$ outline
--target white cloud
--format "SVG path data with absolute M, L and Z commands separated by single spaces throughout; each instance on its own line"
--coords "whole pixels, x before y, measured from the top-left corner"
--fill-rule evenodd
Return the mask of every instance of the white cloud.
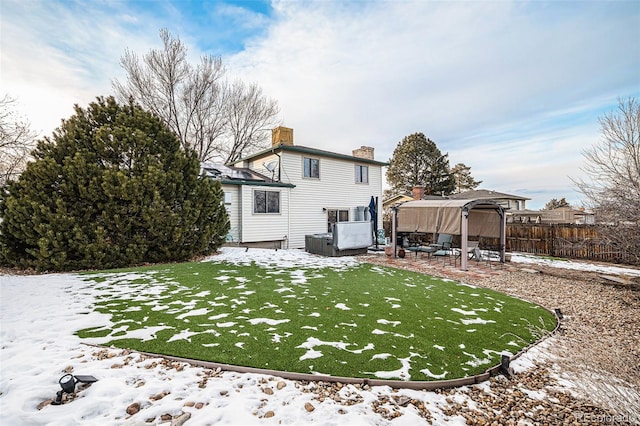
M 576 198 L 567 175 L 577 175 L 582 145 L 597 141 L 597 109 L 614 104 L 616 96 L 631 95 L 640 58 L 633 35 L 638 8 L 597 4 L 584 5 L 505 2 L 446 2 L 306 3 L 280 2 L 275 5 L 277 20 L 266 37 L 255 40 L 246 49 L 228 60 L 236 71 L 257 82 L 280 103 L 285 124 L 294 128 L 296 143 L 347 153 L 363 144 L 375 146 L 377 159 L 389 160 L 397 143 L 406 135 L 419 131 L 434 139 L 443 152 L 449 152 L 451 163 L 463 162 L 472 167 L 474 176 L 497 190 L 530 188 L 529 192 L 564 193 Z M 574 114 L 590 114 L 591 126 L 575 122 Z
M 50 136 L 52 130 L 60 125 L 60 120 L 73 114 L 73 104 L 84 106 L 99 96 L 112 94 L 111 79 L 120 75 L 119 59 L 127 46 L 134 48 L 144 45 L 146 50 L 153 43 L 157 43 L 157 25 L 150 20 L 143 26 L 124 9 L 112 8 L 104 9 L 93 3 L 82 4 L 50 2 L 3 2 L 2 37 L 2 91 L 17 97 L 34 130 Z M 148 31 L 150 25 L 156 33 Z M 156 36 L 152 43 L 152 35 Z
M 204 5 L 197 19 L 187 13 L 185 3 L 159 2 L 59 2 L 6 0 L 2 2 L 2 90 L 17 96 L 36 129 L 48 134 L 71 114 L 73 103 L 85 105 L 97 96 L 111 94 L 111 80 L 123 75 L 118 62 L 126 47 L 140 55 L 160 45 L 157 31 L 165 26 L 189 46 L 192 61 L 203 53 L 218 55 L 230 41 L 246 49 L 223 59 L 231 74 L 259 84 L 267 95 L 278 100 L 285 125 L 295 128 L 295 143 L 346 153 L 363 144 L 376 147 L 376 159 L 388 161 L 400 139 L 414 132 L 422 132 L 435 141 L 443 152 L 449 152 L 451 163 L 465 162 L 486 188 L 532 196 L 542 205 L 551 198 L 577 198 L 567 177 L 578 174 L 582 148 L 598 139 L 597 117 L 614 105 L 616 97 L 640 94 L 637 72 L 640 67 L 640 9 L 635 2 L 451 2 L 393 1 L 369 2 L 273 1 L 271 19 L 246 8 L 218 3 Z

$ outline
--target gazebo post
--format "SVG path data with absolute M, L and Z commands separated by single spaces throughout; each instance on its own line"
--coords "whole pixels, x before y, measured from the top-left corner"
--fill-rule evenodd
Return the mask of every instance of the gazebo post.
M 506 210 L 501 207 L 499 212 L 501 217 L 500 240 L 500 259 L 501 263 L 505 263 L 506 240 Z
M 397 236 L 397 229 L 396 231 L 397 223 L 397 212 L 398 210 L 396 206 L 392 207 L 392 235 L 393 255 L 393 259 L 397 258 L 397 244 L 396 240 Z
M 469 212 L 465 207 L 461 211 L 462 218 L 461 225 L 461 270 L 467 271 L 467 265 L 468 235 L 468 222 Z

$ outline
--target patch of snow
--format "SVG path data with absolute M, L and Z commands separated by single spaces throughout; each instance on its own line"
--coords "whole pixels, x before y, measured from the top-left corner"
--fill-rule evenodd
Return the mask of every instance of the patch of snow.
M 370 374 L 381 379 L 396 379 L 403 380 L 407 381 L 411 379 L 411 375 L 409 373 L 411 366 L 411 359 L 415 356 L 419 357 L 421 356 L 412 352 L 408 357 L 404 358 L 396 358 L 401 363 L 401 367 L 397 370 L 387 371 L 365 372 L 365 374 Z
M 177 316 L 176 315 L 176 319 L 184 319 L 190 316 L 195 316 L 204 315 L 208 313 L 210 311 L 206 308 L 202 308 L 200 309 L 192 310 Z
M 474 324 L 482 324 L 495 323 L 495 321 L 491 320 L 484 320 L 478 317 L 479 318 L 469 319 L 461 319 L 460 322 L 465 325 Z
M 428 368 L 425 368 L 419 371 L 421 372 L 427 376 L 433 378 L 437 380 L 440 380 L 445 379 L 448 373 L 448 371 L 445 371 L 441 374 L 436 374 L 431 372 Z
M 459 313 L 463 315 L 470 316 L 477 316 L 477 314 L 474 310 L 466 311 L 459 308 L 451 308 L 451 312 L 452 311 Z
M 222 313 L 220 314 L 208 317 L 207 319 L 211 320 L 215 320 L 224 318 L 230 315 L 227 313 Z
M 399 321 L 391 321 L 383 319 L 379 319 L 378 318 L 377 323 L 382 324 L 389 325 L 389 324 L 393 326 L 394 327 L 401 324 L 401 322 Z
M 640 276 L 640 269 L 629 268 L 584 262 L 569 260 L 560 260 L 550 259 L 522 253 L 513 253 L 511 261 L 517 263 L 534 264 L 558 268 L 604 273 L 614 275 Z
M 185 340 L 190 341 L 190 337 L 194 335 L 201 334 L 197 332 L 191 332 L 191 331 L 187 329 L 180 332 L 172 336 L 167 342 L 170 342 L 180 340 Z
M 249 319 L 249 322 L 253 325 L 259 324 L 261 323 L 265 323 L 269 325 L 276 325 L 286 323 L 290 321 L 289 319 L 284 319 L 278 320 L 266 318 L 252 318 L 254 319 Z
M 343 310 L 350 310 L 352 309 L 348 307 L 343 303 L 339 303 L 334 306 L 337 308 Z

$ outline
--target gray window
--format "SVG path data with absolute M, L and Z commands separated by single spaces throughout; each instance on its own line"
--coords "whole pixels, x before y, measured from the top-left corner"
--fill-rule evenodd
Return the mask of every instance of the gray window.
M 254 213 L 280 213 L 280 192 L 276 191 L 256 190 L 254 192 Z
M 368 166 L 359 165 L 355 165 L 355 179 L 356 183 L 368 183 Z
M 303 159 L 304 163 L 304 177 L 309 178 L 319 178 L 319 159 L 316 159 L 304 157 Z

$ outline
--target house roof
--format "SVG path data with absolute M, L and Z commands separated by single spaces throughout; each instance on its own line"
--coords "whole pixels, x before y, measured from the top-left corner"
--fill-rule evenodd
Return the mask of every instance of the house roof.
M 472 190 L 450 195 L 448 197 L 451 199 L 502 199 L 525 200 L 531 200 L 530 198 L 498 192 L 496 191 L 481 189 L 476 190 Z
M 408 201 L 413 199 L 410 195 L 402 194 L 397 194 L 383 200 L 383 203 L 386 204 L 398 202 L 403 201 Z
M 248 161 L 279 151 L 279 152 L 286 151 L 339 159 L 355 162 L 383 166 L 387 166 L 388 163 L 378 161 L 349 155 L 341 154 L 324 150 L 297 145 L 278 144 L 269 148 L 250 155 L 238 160 L 231 164 L 236 164 L 243 161 Z

